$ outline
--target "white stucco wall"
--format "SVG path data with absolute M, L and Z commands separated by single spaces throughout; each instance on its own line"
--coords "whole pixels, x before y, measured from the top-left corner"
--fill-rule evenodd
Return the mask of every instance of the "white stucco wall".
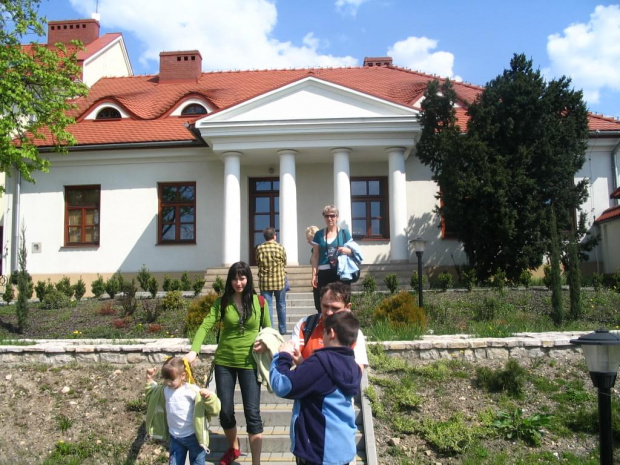
M 620 218 L 601 224 L 600 230 L 601 232 L 601 239 L 600 250 L 605 258 L 603 262 L 603 269 L 599 272 L 612 274 L 620 270 Z
M 90 87 L 102 77 L 123 77 L 131 75 L 131 67 L 123 48 L 120 39 L 118 39 L 110 45 L 110 46 L 94 56 L 85 61 L 83 69 L 83 82 Z

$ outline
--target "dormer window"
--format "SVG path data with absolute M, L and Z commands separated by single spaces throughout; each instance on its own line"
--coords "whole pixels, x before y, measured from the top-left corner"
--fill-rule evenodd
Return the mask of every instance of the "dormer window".
M 193 104 L 188 105 L 182 110 L 181 115 L 186 116 L 200 115 L 207 114 L 207 109 L 203 106 L 199 104 L 195 103 L 191 103 Z
M 95 119 L 98 120 L 121 119 L 121 113 L 116 109 L 112 107 L 105 107 L 98 112 Z

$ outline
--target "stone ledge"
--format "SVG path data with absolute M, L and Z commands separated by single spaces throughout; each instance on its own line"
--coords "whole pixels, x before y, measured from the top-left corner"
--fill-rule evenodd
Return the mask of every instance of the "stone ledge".
M 519 333 L 507 338 L 475 338 L 465 334 L 449 335 L 428 335 L 419 340 L 403 341 L 368 342 L 368 345 L 381 345 L 388 354 L 401 357 L 413 361 L 428 361 L 444 359 L 463 359 L 467 361 L 515 358 L 528 359 L 542 357 L 547 357 L 555 359 L 581 357 L 581 349 L 568 341 L 589 332 L 548 332 L 544 333 Z M 26 346 L 9 345 L 0 347 L 0 362 L 12 364 L 29 363 L 55 364 L 78 363 L 145 364 L 161 363 L 167 356 L 184 355 L 190 350 L 190 344 L 186 338 L 167 338 L 163 339 L 108 340 L 104 339 L 82 339 L 36 340 L 35 344 Z M 215 351 L 217 345 L 204 345 L 201 350 L 202 358 L 211 359 Z

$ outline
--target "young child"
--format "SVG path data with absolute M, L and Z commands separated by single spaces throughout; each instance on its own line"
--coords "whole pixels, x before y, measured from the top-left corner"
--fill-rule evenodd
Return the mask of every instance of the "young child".
M 169 465 L 185 465 L 188 451 L 191 465 L 204 465 L 209 443 L 209 433 L 208 429 L 211 416 L 220 412 L 220 401 L 216 395 L 208 390 L 189 383 L 192 379 L 189 368 L 181 357 L 173 357 L 166 360 L 160 370 L 165 383 L 161 386 L 152 380 L 157 368 L 146 369 L 146 400 L 147 404 L 146 431 L 152 438 L 170 441 L 170 458 Z
M 351 312 L 340 312 L 325 318 L 323 336 L 324 348 L 319 349 L 293 370 L 294 364 L 293 355 L 294 347 L 290 342 L 280 345 L 280 351 L 273 359 L 270 370 L 270 379 L 272 388 L 279 397 L 295 399 L 290 429 L 291 441 L 291 452 L 295 455 L 298 465 L 316 465 L 320 464 L 341 465 L 347 464 L 356 457 L 355 435 L 357 430 L 354 411 L 351 407 L 352 397 L 359 392 L 361 377 L 361 369 L 355 361 L 352 346 L 357 338 L 360 323 Z

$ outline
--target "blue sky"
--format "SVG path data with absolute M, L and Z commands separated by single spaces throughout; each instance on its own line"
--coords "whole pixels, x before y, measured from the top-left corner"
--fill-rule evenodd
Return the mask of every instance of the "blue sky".
M 468 82 L 483 86 L 507 68 L 513 53 L 525 53 L 549 79 L 563 75 L 571 77 L 575 88 L 582 89 L 590 111 L 620 118 L 620 5 L 587 0 L 522 0 L 516 1 L 478 0 L 131 0 L 41 0 L 40 12 L 50 20 L 90 18 L 95 9 L 99 13 L 102 32 L 122 32 L 135 74 L 153 74 L 158 72 L 159 52 L 197 49 L 202 53 L 204 70 L 291 68 L 314 66 L 360 66 L 365 56 L 392 56 L 395 65 Z

